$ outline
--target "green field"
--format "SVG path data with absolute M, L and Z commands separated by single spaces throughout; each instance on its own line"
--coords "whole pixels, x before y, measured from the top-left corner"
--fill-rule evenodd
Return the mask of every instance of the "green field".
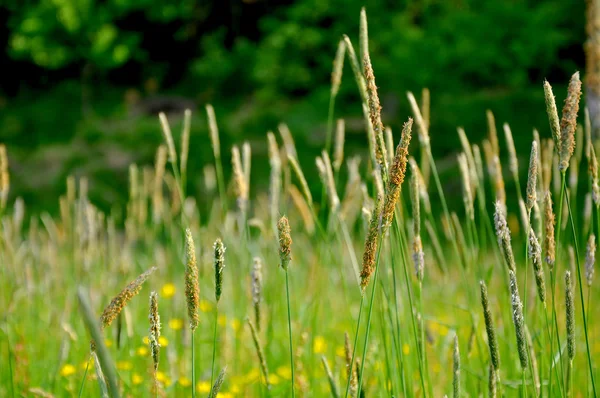
M 130 165 L 128 206 L 104 212 L 89 198 L 87 179 L 68 177 L 63 195 L 52 199 L 60 211 L 31 214 L 22 200 L 10 196 L 11 176 L 6 147 L 0 145 L 0 396 L 128 396 L 213 396 L 222 397 L 269 396 L 421 396 L 596 396 L 600 388 L 600 326 L 594 300 L 599 295 L 597 279 L 593 276 L 597 234 L 600 228 L 600 192 L 594 140 L 585 115 L 578 73 L 573 75 L 566 98 L 554 99 L 549 83 L 538 89 L 545 95 L 550 125 L 524 139 L 531 150 L 516 152 L 509 126 L 500 126 L 489 111 L 484 141 L 472 143 L 460 128 L 452 141 L 461 143 L 441 179 L 430 146 L 443 138 L 430 131 L 429 91 L 407 96 L 412 111 L 403 127 L 387 131 L 382 124 L 377 90 L 367 48 L 366 21 L 362 19 L 360 46 L 346 41 L 334 63 L 326 146 L 316 161 L 318 176 L 302 171 L 311 168 L 285 127 L 260 141 L 227 148 L 219 142 L 218 121 L 211 106 L 206 107 L 210 140 L 196 143 L 190 133 L 191 114 L 186 114 L 179 132 L 172 131 L 166 117 L 156 120 L 157 131 L 164 131 L 154 164 Z M 344 147 L 344 125 L 332 116 L 341 75 L 335 72 L 344 58 L 353 68 L 343 78 L 355 81 L 364 114 L 364 157 L 355 156 Z M 268 162 L 268 188 L 253 182 L 254 169 L 265 170 Z M 198 169 L 195 148 L 202 145 L 211 162 Z M 156 298 L 161 327 L 152 326 L 151 297 Z M 198 193 L 187 192 L 190 179 L 203 181 Z M 257 147 L 269 155 L 252 156 Z

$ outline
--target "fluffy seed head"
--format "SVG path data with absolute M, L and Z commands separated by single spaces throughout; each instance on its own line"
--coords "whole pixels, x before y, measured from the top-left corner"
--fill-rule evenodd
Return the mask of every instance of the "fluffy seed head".
M 545 217 L 544 215 L 545 231 L 544 243 L 545 259 L 546 263 L 550 266 L 551 270 L 553 268 L 555 261 L 555 249 L 556 251 L 555 242 L 554 230 L 555 222 L 555 216 L 553 211 L 551 195 L 550 191 L 546 191 L 544 198 L 544 209 Z
M 384 130 L 383 124 L 381 120 L 381 107 L 374 75 L 369 55 L 366 53 L 363 58 L 363 66 L 367 88 L 369 112 L 370 121 L 375 135 L 376 151 L 376 159 L 379 166 L 382 171 L 382 175 L 385 182 L 387 175 L 387 156 L 384 138 L 383 134 Z
M 345 343 L 344 347 L 345 357 L 346 372 L 347 376 L 350 380 L 349 395 L 351 397 L 355 397 L 357 392 L 358 384 L 358 371 L 356 361 L 352 364 L 352 348 L 349 335 L 346 331 L 344 335 L 345 339 Z
M 463 199 L 466 213 L 467 217 L 472 220 L 474 219 L 474 211 L 473 196 L 471 188 L 471 180 L 469 166 L 467 159 L 466 153 L 462 153 L 458 155 L 458 163 L 462 178 L 463 195 Z
M 495 156 L 499 154 L 499 144 L 498 140 L 496 124 L 495 123 L 495 119 L 492 111 L 488 109 L 486 112 L 486 117 L 488 126 L 489 140 L 491 146 L 492 152 Z
M 185 274 L 185 292 L 190 328 L 194 332 L 199 323 L 199 317 L 198 313 L 199 303 L 199 292 L 198 271 L 195 252 L 195 245 L 192 236 L 191 230 L 188 228 L 185 232 L 186 263 Z
M 587 244 L 585 262 L 585 271 L 586 279 L 588 286 L 592 286 L 592 280 L 593 280 L 595 260 L 596 245 L 595 234 L 590 234 Z
M 228 367 L 224 367 L 220 372 L 210 392 L 209 397 L 210 398 L 216 398 L 219 394 L 219 392 L 222 386 L 227 368 Z
M 206 106 L 206 111 L 208 119 L 210 135 L 214 155 L 216 159 L 220 159 L 220 144 L 219 133 L 214 109 L 212 105 L 208 104 Z
M 565 293 L 566 315 L 567 341 L 568 355 L 570 360 L 573 360 L 575 353 L 575 327 L 574 304 L 573 284 L 571 278 L 571 272 L 566 270 L 565 277 Z
M 579 76 L 579 72 L 576 72 L 571 78 L 568 89 L 567 97 L 564 103 L 560 125 L 560 153 L 559 160 L 560 162 L 559 169 L 562 173 L 568 168 L 570 159 L 573 154 L 575 146 L 575 135 L 577 114 L 579 109 L 579 102 L 581 94 L 581 82 Z
M 488 397 L 491 398 L 496 398 L 497 394 L 497 382 L 496 373 L 492 364 L 489 365 L 488 374 Z
M 223 271 L 225 267 L 225 263 L 224 262 L 225 258 L 224 254 L 225 254 L 226 249 L 221 239 L 218 237 L 213 246 L 214 252 L 215 285 L 215 297 L 218 304 L 222 293 L 223 277 Z
M 5 144 L 0 144 L 0 208 L 4 208 L 6 205 L 10 184 L 10 179 L 8 169 L 8 160 L 6 148 Z
M 480 286 L 481 300 L 486 328 L 486 332 L 488 337 L 488 344 L 490 352 L 491 362 L 495 370 L 499 370 L 500 362 L 499 352 L 498 345 L 496 337 L 496 332 L 494 327 L 493 320 L 491 312 L 489 305 L 488 297 L 487 288 L 484 282 L 480 280 Z
M 154 367 L 155 372 L 158 368 L 159 358 L 159 352 L 160 346 L 159 342 L 161 326 L 159 313 L 158 312 L 158 297 L 157 293 L 153 291 L 150 295 L 150 303 L 149 320 L 150 322 L 149 339 L 150 350 L 152 355 Z
M 277 224 L 278 228 L 279 236 L 279 246 L 280 264 L 282 268 L 287 271 L 291 258 L 291 243 L 292 245 L 291 231 L 288 220 L 286 216 L 282 216 Z
M 513 321 L 515 328 L 516 338 L 519 357 L 522 370 L 527 369 L 528 364 L 528 360 L 526 344 L 524 319 L 523 310 L 523 306 L 519 294 L 516 276 L 513 270 L 509 270 L 510 282 L 511 304 L 512 305 Z
M 335 140 L 333 160 L 332 166 L 336 172 L 340 169 L 343 163 L 344 157 L 344 152 L 345 130 L 345 124 L 344 119 L 338 119 L 336 125 Z
M 243 168 L 239 148 L 236 146 L 232 146 L 232 165 L 233 175 L 234 181 L 235 193 L 237 197 L 238 206 L 241 211 L 245 211 L 248 198 L 248 186 Z
M 512 133 L 510 127 L 507 123 L 504 123 L 503 128 L 507 145 L 507 149 L 509 153 L 509 168 L 514 177 L 515 176 L 518 175 L 518 158 L 517 158 L 515 146 Z
M 173 138 L 169 124 L 165 113 L 159 112 L 159 117 L 162 129 L 164 135 L 168 150 L 169 162 L 175 164 L 177 157 L 174 143 Z
M 592 185 L 592 198 L 596 207 L 600 206 L 600 189 L 598 173 L 598 162 L 593 145 L 590 145 L 590 151 L 589 172 Z

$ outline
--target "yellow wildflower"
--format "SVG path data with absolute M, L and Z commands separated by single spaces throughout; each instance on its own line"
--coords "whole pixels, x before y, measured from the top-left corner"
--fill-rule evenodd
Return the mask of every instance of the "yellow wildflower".
M 178 318 L 174 318 L 174 319 L 169 320 L 168 325 L 170 329 L 177 331 L 182 329 L 183 325 L 183 320 Z
M 321 336 L 317 336 L 314 338 L 313 345 L 313 352 L 317 354 L 321 354 L 325 353 L 326 349 L 326 343 L 325 339 Z
M 201 381 L 197 383 L 197 387 L 196 388 L 198 393 L 209 393 L 211 390 L 211 386 L 209 382 L 207 381 Z
M 66 377 L 70 376 L 74 374 L 75 374 L 76 370 L 75 366 L 74 366 L 70 364 L 64 364 L 60 371 L 60 375 Z
M 225 315 L 221 314 L 220 316 L 219 314 L 217 321 L 218 325 L 223 327 L 226 326 L 227 319 Z
M 208 312 L 212 311 L 212 305 L 209 301 L 205 300 L 200 300 L 199 307 L 200 311 L 203 312 Z
M 158 340 L 161 347 L 167 347 L 169 343 L 168 340 L 164 336 L 160 336 Z
M 172 283 L 167 283 L 162 287 L 161 292 L 161 296 L 164 298 L 168 299 L 173 297 L 176 291 L 176 286 Z
M 118 370 L 131 370 L 133 367 L 132 363 L 128 361 L 117 361 L 117 362 L 116 366 Z
M 405 355 L 409 355 L 410 351 L 410 346 L 408 344 L 404 344 L 403 347 L 403 354 Z
M 137 355 L 140 356 L 147 356 L 149 352 L 148 348 L 145 346 L 140 346 L 136 351 Z
M 178 381 L 179 385 L 180 385 L 183 387 L 187 387 L 191 386 L 191 380 L 184 376 L 182 377 L 180 377 Z
M 279 366 L 281 367 L 277 368 L 276 373 L 278 375 L 282 378 L 288 380 L 292 379 L 291 378 L 291 370 L 289 366 Z
M 232 319 L 230 322 L 230 324 L 233 330 L 236 332 L 240 329 L 241 323 L 238 319 Z
M 143 379 L 139 374 L 135 373 L 132 376 L 132 384 L 134 385 L 138 385 L 142 383 L 143 381 Z

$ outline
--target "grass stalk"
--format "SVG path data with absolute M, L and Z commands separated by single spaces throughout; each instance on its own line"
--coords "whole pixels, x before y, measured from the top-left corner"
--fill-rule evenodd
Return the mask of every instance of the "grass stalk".
M 217 337 L 218 315 L 218 303 L 215 307 L 215 320 L 214 324 L 213 341 L 213 350 L 212 354 L 211 371 L 211 380 L 210 384 L 212 387 L 214 380 L 214 369 L 216 357 Z
M 292 340 L 291 312 L 290 304 L 289 283 L 288 271 L 286 268 L 285 272 L 286 276 L 286 291 L 287 301 L 288 323 L 289 338 L 290 360 L 291 374 L 291 378 L 292 398 L 296 397 L 295 396 L 295 383 L 294 364 L 294 360 Z

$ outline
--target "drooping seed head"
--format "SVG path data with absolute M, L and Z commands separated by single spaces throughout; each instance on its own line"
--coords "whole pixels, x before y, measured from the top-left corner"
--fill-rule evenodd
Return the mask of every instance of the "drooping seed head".
M 223 271 L 225 267 L 225 263 L 224 262 L 225 258 L 224 254 L 225 254 L 226 249 L 221 239 L 218 237 L 213 246 L 214 252 L 215 285 L 215 297 L 218 304 L 222 293 L 223 277 Z
M 551 195 L 550 191 L 546 191 L 544 198 L 544 209 L 545 217 L 544 215 L 545 231 L 544 243 L 545 259 L 546 263 L 550 266 L 550 269 L 553 269 L 555 261 L 555 249 L 556 251 L 555 242 L 554 230 L 555 222 L 555 216 L 553 211 Z
M 480 286 L 481 300 L 488 339 L 488 346 L 489 346 L 491 362 L 495 370 L 499 370 L 500 366 L 500 361 L 498 345 L 496 337 L 496 332 L 494 327 L 493 320 L 489 304 L 487 288 L 484 282 L 480 280 Z
M 596 245 L 595 234 L 590 234 L 587 244 L 585 262 L 585 271 L 586 279 L 588 286 L 592 286 L 592 280 L 593 280 L 595 260 Z
M 185 232 L 186 263 L 185 272 L 185 291 L 190 329 L 194 332 L 199 323 L 199 317 L 198 313 L 199 303 L 199 292 L 198 271 L 195 250 L 195 245 L 192 236 L 191 230 L 188 228 Z
M 160 317 L 158 311 L 158 297 L 157 293 L 153 291 L 150 295 L 150 305 L 149 318 L 150 324 L 149 337 L 149 341 L 150 349 L 153 360 L 154 369 L 155 371 L 158 369 L 159 357 L 159 352 L 160 346 L 159 341 L 161 328 Z
M 283 270 L 287 271 L 291 258 L 291 243 L 292 245 L 291 231 L 288 220 L 286 216 L 282 216 L 278 222 L 279 242 L 279 246 L 280 264 Z
M 128 302 L 140 292 L 143 284 L 156 269 L 156 267 L 152 267 L 140 275 L 126 286 L 118 295 L 113 298 L 109 304 L 104 310 L 100 318 L 100 325 L 102 329 L 107 328 L 121 312 Z
M 543 305 L 546 306 L 546 292 L 544 272 L 542 265 L 542 259 L 541 257 L 542 251 L 538 240 L 533 229 L 534 228 L 529 228 L 529 233 L 528 256 L 531 261 L 533 265 L 535 275 L 536 285 L 538 293 L 539 298 Z
M 562 116 L 560 124 L 560 144 L 559 169 L 562 173 L 568 168 L 571 157 L 573 154 L 575 146 L 575 133 L 577 116 L 579 108 L 579 102 L 581 94 L 581 82 L 579 76 L 579 72 L 575 72 L 571 78 L 569 85 L 566 99 L 563 107 Z
M 573 360 L 575 353 L 575 326 L 574 303 L 573 284 L 571 278 L 571 272 L 566 270 L 565 277 L 565 294 L 566 316 L 567 342 L 568 356 L 570 360 Z
M 523 307 L 519 294 L 516 276 L 513 270 L 509 270 L 510 282 L 511 303 L 512 307 L 513 321 L 515 328 L 517 347 L 522 370 L 527 369 L 528 363 L 528 357 L 526 345 L 525 330 Z

